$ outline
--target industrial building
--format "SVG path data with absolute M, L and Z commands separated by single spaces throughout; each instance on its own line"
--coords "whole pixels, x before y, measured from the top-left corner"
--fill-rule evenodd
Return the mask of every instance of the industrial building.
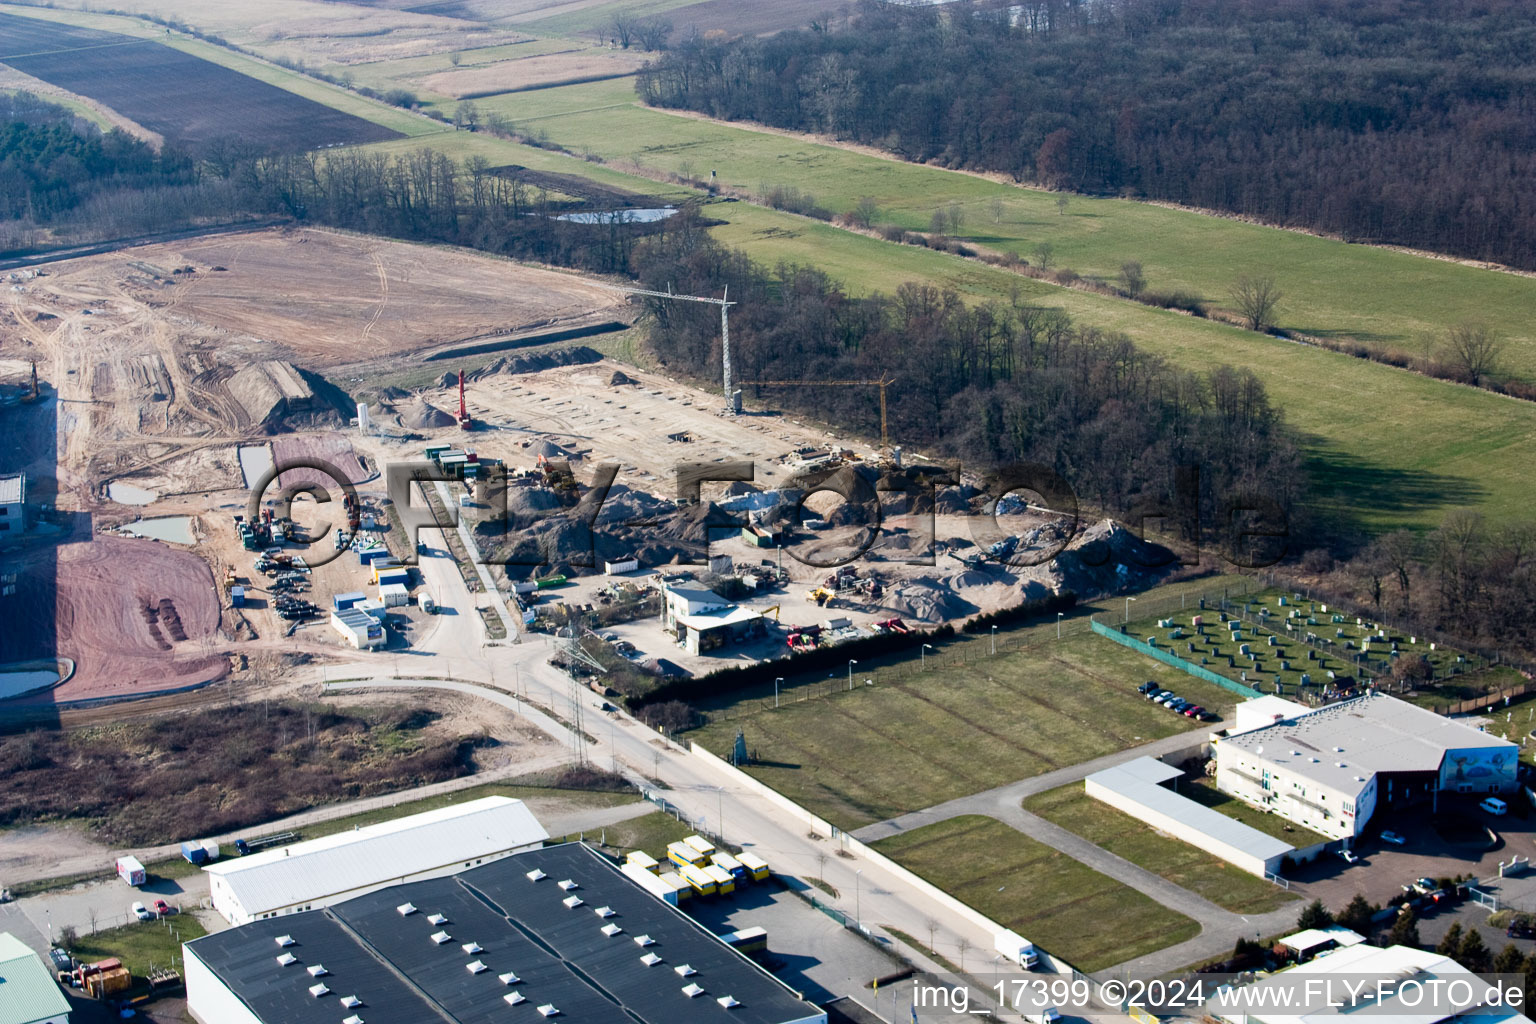
M 1207 852 L 1232 865 L 1261 877 L 1280 873 L 1281 862 L 1287 855 L 1302 859 L 1315 854 L 1311 849 L 1298 851 L 1294 846 L 1173 791 L 1166 785 L 1182 776 L 1183 771 L 1144 755 L 1088 776 L 1085 780 L 1085 793 L 1147 824 Z
M 549 1019 L 646 1024 L 825 1024 L 827 1015 L 681 912 L 639 887 L 606 858 L 580 843 L 532 850 L 447 877 L 398 885 L 319 910 L 208 935 L 183 946 L 188 1009 L 203 1024 L 416 1024 Z
M 49 969 L 34 952 L 12 934 L 0 932 L 0 1024 L 70 1024 L 70 1006 Z
M 763 616 L 759 613 L 728 602 L 712 591 L 701 587 L 685 587 L 668 585 L 662 587 L 663 605 L 662 617 L 664 629 L 691 654 L 701 654 L 724 646 L 761 636 L 765 630 Z
M 1477 982 L 1471 972 L 1445 955 L 1401 945 L 1381 948 L 1361 943 L 1328 951 L 1307 962 L 1263 978 L 1234 992 L 1206 1001 L 1203 1007 L 1207 1017 L 1230 1024 L 1333 1024 L 1344 1021 L 1369 1019 L 1396 1024 L 1532 1024 L 1529 1018 L 1509 1007 L 1484 1003 L 1489 986 Z M 1464 1005 L 1435 1007 L 1437 1000 L 1430 992 L 1465 991 Z M 1342 985 L 1326 986 L 1328 978 L 1347 979 L 1358 987 L 1353 994 Z M 1378 999 L 1377 979 L 1389 985 L 1385 998 Z M 1475 984 L 1452 988 L 1450 982 L 1464 980 Z M 1295 1006 L 1300 998 L 1314 1005 L 1304 1008 Z
M 25 497 L 26 499 L 26 479 L 24 474 L 0 475 L 0 533 L 17 534 L 24 532 L 27 527 Z
M 1361 834 L 1377 809 L 1425 804 L 1437 809 L 1441 793 L 1487 795 L 1516 789 L 1518 745 L 1384 694 L 1372 693 L 1220 738 L 1216 743 L 1217 788 L 1258 808 L 1274 813 L 1334 839 L 1350 839 Z
M 214 908 L 233 925 L 287 916 L 332 905 L 390 885 L 441 877 L 540 846 L 550 836 L 521 800 L 492 796 L 206 866 Z
M 331 612 L 330 623 L 345 640 L 357 649 L 370 649 L 382 646 L 386 643 L 386 634 L 383 626 L 366 612 L 355 606 Z

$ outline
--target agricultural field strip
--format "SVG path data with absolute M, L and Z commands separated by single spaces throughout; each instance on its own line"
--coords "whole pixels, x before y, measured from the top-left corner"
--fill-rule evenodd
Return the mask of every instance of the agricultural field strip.
M 633 103 L 627 112 L 575 110 L 548 128 L 554 141 L 573 149 L 587 148 L 607 159 L 641 160 L 660 171 L 679 173 L 684 163 L 718 171 L 722 185 L 757 192 L 763 184 L 794 185 L 834 212 L 847 212 L 865 195 L 876 201 L 883 221 L 926 232 L 933 212 L 955 202 L 965 214 L 958 238 L 1001 252 L 1012 248 L 1028 259 L 1039 242 L 1052 244 L 1054 265 L 1114 282 L 1125 260 L 1140 260 L 1153 290 L 1190 292 L 1218 305 L 1232 305 L 1227 293 L 1237 272 L 1273 273 L 1285 293 L 1280 326 L 1427 353 L 1448 325 L 1471 319 L 1487 321 L 1509 339 L 1509 366 L 1524 378 L 1536 380 L 1536 336 L 1523 312 L 1536 303 L 1536 275 L 1509 273 L 1377 247 L 1353 245 L 1328 238 L 1131 200 L 1070 196 L 1066 210 L 1057 209 L 1059 194 L 974 174 L 953 171 L 756 126 L 733 124 Z M 565 97 L 531 96 L 521 103 L 508 96 L 500 109 L 514 120 L 542 113 L 542 105 Z M 610 97 L 625 81 L 544 90 L 577 96 Z M 1003 201 L 1000 220 L 989 209 L 993 200 Z

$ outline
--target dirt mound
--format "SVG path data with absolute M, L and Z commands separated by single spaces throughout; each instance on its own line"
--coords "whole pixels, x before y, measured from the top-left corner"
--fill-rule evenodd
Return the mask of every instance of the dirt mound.
M 556 459 L 569 458 L 571 453 L 548 439 L 541 438 L 532 442 L 527 449 L 531 456 L 541 456 L 547 459 Z
M 423 399 L 418 399 L 402 406 L 400 410 L 401 422 L 406 426 L 412 429 L 440 428 L 452 426 L 457 422 L 452 415 L 432 405 Z
M 436 387 L 441 388 L 456 388 L 458 384 L 458 374 L 451 372 L 446 372 L 438 377 L 435 382 Z
M 243 409 L 250 421 L 269 433 L 288 429 L 337 426 L 343 423 L 336 404 L 344 400 L 333 387 L 288 362 L 277 360 L 267 360 L 244 366 L 227 379 L 224 387 Z
M 927 622 L 936 622 L 963 617 L 978 612 L 978 607 L 958 596 L 943 583 L 929 579 L 916 579 L 902 584 L 891 591 L 884 605 L 902 617 Z
M 411 392 L 401 388 L 386 385 L 377 389 L 376 394 L 378 400 L 382 402 L 391 402 L 411 398 Z
M 562 507 L 560 499 L 553 489 L 539 485 L 530 486 L 513 486 L 508 488 L 506 499 L 506 510 L 509 515 L 535 515 Z
M 527 374 L 558 367 L 595 363 L 603 358 L 602 354 L 586 346 L 576 346 L 569 348 L 531 354 L 501 357 L 480 369 L 466 373 L 466 380 L 473 381 L 500 374 Z
M 1114 521 L 1106 519 L 1089 526 L 1052 563 L 1052 573 L 1058 581 L 1058 589 L 1070 590 L 1081 598 L 1127 590 L 1138 590 L 1153 583 L 1177 566 L 1177 557 L 1165 547 L 1144 541 Z
M 610 386 L 619 386 L 636 384 L 636 382 L 622 371 L 615 371 L 611 377 L 609 382 Z

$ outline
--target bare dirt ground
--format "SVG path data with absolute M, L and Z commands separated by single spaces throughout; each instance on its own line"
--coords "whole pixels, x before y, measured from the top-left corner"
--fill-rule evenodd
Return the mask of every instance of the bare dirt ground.
M 376 358 L 523 326 L 567 324 L 595 311 L 621 307 L 622 297 L 579 276 L 529 267 L 466 252 L 313 230 L 273 231 L 180 243 L 160 258 L 173 264 L 179 258 L 198 266 L 226 265 L 229 272 L 201 277 L 178 304 L 178 312 L 226 330 L 264 340 L 301 366 L 314 369 L 355 361 L 361 344 Z
M 430 90 L 456 98 L 475 97 L 610 77 L 619 77 L 633 73 L 646 63 L 646 55 L 638 50 L 590 50 L 579 52 L 533 56 L 496 63 L 482 67 L 436 73 L 420 80 L 421 85 Z
M 99 536 L 88 542 L 66 544 L 34 556 L 58 562 L 37 570 L 27 561 L 20 563 L 21 598 L 11 603 L 6 633 L 21 645 L 39 641 L 53 649 L 32 656 L 61 656 L 75 659 L 76 673 L 57 688 L 6 704 L 12 707 L 158 691 L 197 684 L 224 674 L 229 662 L 209 649 L 219 627 L 219 606 L 208 565 L 195 555 L 155 541 Z

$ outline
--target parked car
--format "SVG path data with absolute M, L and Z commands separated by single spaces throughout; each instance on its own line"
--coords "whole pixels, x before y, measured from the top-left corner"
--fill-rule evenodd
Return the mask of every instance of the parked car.
M 1188 701 L 1181 698 L 1177 698 L 1166 703 L 1165 707 L 1172 711 L 1180 713 L 1185 709 L 1191 705 Z
M 1508 813 L 1508 806 L 1505 801 L 1497 797 L 1487 797 L 1479 803 L 1479 807 L 1486 812 L 1495 816 L 1502 816 Z
M 1346 848 L 1337 851 L 1338 856 L 1344 860 L 1347 864 L 1354 864 L 1358 862 L 1359 858 L 1354 852 Z
M 1138 686 L 1138 692 L 1144 695 L 1148 695 L 1158 691 L 1162 688 L 1155 682 L 1150 680 Z
M 1182 712 L 1185 716 L 1194 718 L 1200 716 L 1205 710 L 1201 705 L 1191 705 Z
M 1153 697 L 1154 703 L 1165 705 L 1169 702 L 1177 699 L 1177 695 L 1170 691 L 1163 691 Z
M 1200 721 L 1210 723 L 1218 720 L 1218 716 L 1214 713 L 1207 710 L 1202 710 L 1197 716 Z
M 168 905 L 164 899 L 156 899 L 153 905 L 154 911 L 157 916 L 164 917 L 177 913 L 177 910 Z
M 1380 834 L 1380 838 L 1385 842 L 1400 846 L 1406 845 L 1406 838 L 1396 832 L 1384 830 Z
M 1438 883 L 1433 879 L 1421 877 L 1413 882 L 1411 887 L 1413 891 L 1423 895 L 1429 895 L 1439 889 Z
M 1144 696 L 1149 700 L 1155 702 L 1163 698 L 1167 695 L 1171 694 L 1171 691 L 1165 690 L 1160 688 L 1155 690 L 1147 692 Z
M 154 916 L 147 908 L 143 902 L 136 901 L 131 906 L 131 911 L 140 922 L 152 920 Z

